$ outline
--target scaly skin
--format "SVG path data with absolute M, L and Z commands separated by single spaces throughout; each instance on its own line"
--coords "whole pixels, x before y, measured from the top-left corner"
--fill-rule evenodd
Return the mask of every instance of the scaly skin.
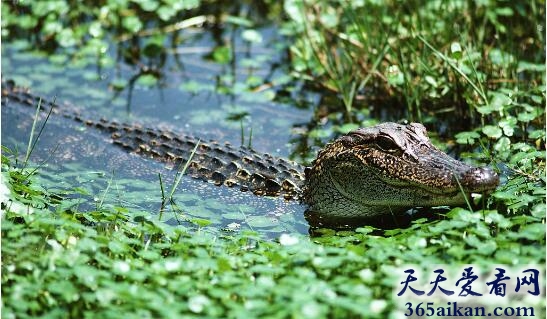
M 489 168 L 477 168 L 455 160 L 432 145 L 423 126 L 417 123 L 402 125 L 394 123 L 385 123 L 371 127 L 358 129 L 330 143 L 320 152 L 310 168 L 305 168 L 295 163 L 266 154 L 261 154 L 247 148 L 236 148 L 228 144 L 221 144 L 215 141 L 200 142 L 189 167 L 188 174 L 193 177 L 212 182 L 216 185 L 236 186 L 245 191 L 249 190 L 258 195 L 283 196 L 287 199 L 298 198 L 308 205 L 310 213 L 331 219 L 358 218 L 373 218 L 379 215 L 398 213 L 413 207 L 454 206 L 465 204 L 465 197 L 472 193 L 493 191 L 499 183 L 498 175 Z M 67 104 L 61 105 L 42 99 L 42 109 L 53 107 L 53 112 L 110 134 L 112 143 L 144 157 L 171 164 L 185 163 L 198 141 L 195 137 L 106 120 L 91 120 L 83 118 L 77 108 Z M 16 86 L 10 81 L 2 81 L 2 107 L 17 103 L 37 107 L 40 97 Z
M 306 171 L 305 177 L 306 181 L 303 193 L 304 200 L 310 207 L 310 211 L 330 217 L 373 217 L 377 215 L 396 213 L 418 206 L 424 207 L 441 206 L 456 206 L 465 204 L 465 197 L 471 193 L 487 192 L 496 188 L 499 183 L 498 175 L 490 168 L 477 168 L 456 160 L 436 148 L 428 139 L 425 127 L 417 122 L 406 125 L 392 123 L 384 123 L 368 128 L 361 128 L 350 133 L 327 145 L 318 155 L 311 168 Z

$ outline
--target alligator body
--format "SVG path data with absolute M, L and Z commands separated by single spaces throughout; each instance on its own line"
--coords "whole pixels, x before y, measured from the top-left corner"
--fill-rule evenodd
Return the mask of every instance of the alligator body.
M 465 204 L 466 196 L 472 193 L 487 192 L 495 189 L 499 182 L 497 174 L 489 168 L 477 168 L 451 158 L 431 144 L 424 126 L 415 122 L 407 125 L 387 123 L 354 131 L 330 143 L 320 152 L 311 167 L 306 168 L 296 163 L 242 147 L 238 148 L 214 141 L 202 142 L 195 137 L 102 119 L 94 120 L 83 118 L 78 109 L 70 105 L 51 102 L 18 87 L 9 81 L 2 81 L 2 107 L 10 105 L 10 101 L 41 108 L 82 123 L 109 134 L 112 143 L 137 154 L 176 167 L 191 159 L 187 173 L 193 177 L 219 185 L 234 187 L 260 195 L 281 196 L 287 199 L 298 199 L 309 205 L 309 212 L 329 219 L 368 218 L 401 212 L 413 207 L 423 207 Z
M 300 194 L 304 178 L 304 167 L 296 163 L 272 156 L 268 154 L 261 154 L 245 147 L 235 147 L 228 143 L 220 143 L 214 140 L 202 141 L 195 137 L 141 126 L 142 125 L 121 123 L 104 119 L 96 120 L 81 117 L 80 109 L 67 103 L 61 104 L 52 102 L 30 93 L 29 91 L 16 86 L 11 82 L 2 82 L 2 105 L 9 105 L 10 101 L 34 107 L 39 105 L 45 111 L 53 110 L 52 112 L 109 134 L 112 143 L 136 154 L 162 162 L 174 167 L 182 167 L 191 157 L 191 161 L 185 172 L 194 178 L 199 179 L 219 185 L 225 185 L 231 187 L 238 187 L 243 191 L 250 191 L 257 195 L 274 196 L 282 196 L 287 199 L 292 199 Z

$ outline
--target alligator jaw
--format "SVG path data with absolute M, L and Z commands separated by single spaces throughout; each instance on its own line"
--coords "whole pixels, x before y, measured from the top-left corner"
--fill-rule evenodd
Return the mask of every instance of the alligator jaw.
M 466 201 L 465 197 L 472 193 L 493 191 L 499 183 L 498 175 L 489 168 L 477 168 L 456 160 L 452 158 L 432 145 L 423 126 L 416 123 L 405 125 L 385 123 L 373 127 L 358 129 L 328 145 L 319 154 L 312 167 L 306 173 L 306 186 L 304 190 L 304 200 L 310 207 L 310 211 L 323 216 L 334 217 L 371 217 L 381 214 L 397 213 L 413 207 L 450 206 L 463 205 Z

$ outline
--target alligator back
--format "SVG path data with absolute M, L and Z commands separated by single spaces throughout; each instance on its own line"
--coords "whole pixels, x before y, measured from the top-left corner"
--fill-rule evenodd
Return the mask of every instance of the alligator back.
M 287 199 L 295 198 L 300 195 L 304 179 L 303 175 L 304 167 L 293 162 L 267 154 L 262 154 L 245 147 L 235 147 L 227 143 L 220 143 L 214 140 L 202 141 L 195 137 L 171 131 L 144 127 L 137 124 L 120 123 L 102 118 L 98 120 L 83 117 L 78 108 L 66 103 L 57 103 L 42 98 L 14 85 L 13 81 L 2 81 L 2 107 L 21 104 L 31 107 L 40 106 L 42 110 L 51 110 L 54 114 L 68 118 L 109 135 L 112 143 L 140 156 L 164 163 L 173 168 L 180 168 L 190 159 L 186 174 L 198 179 L 219 185 L 239 188 L 243 191 L 250 191 L 257 195 L 276 196 L 282 196 Z

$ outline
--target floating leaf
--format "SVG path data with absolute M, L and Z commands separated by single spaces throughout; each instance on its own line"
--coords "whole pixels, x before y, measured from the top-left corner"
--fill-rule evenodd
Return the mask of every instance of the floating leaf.
M 279 238 L 279 243 L 284 246 L 291 246 L 297 244 L 299 241 L 298 237 L 289 234 L 283 233 Z
M 181 90 L 189 92 L 194 94 L 203 91 L 214 91 L 215 88 L 212 84 L 204 82 L 200 82 L 192 80 L 188 80 L 181 83 L 179 87 Z
M 242 38 L 247 41 L 253 43 L 261 43 L 263 39 L 262 38 L 261 34 L 255 30 L 251 29 L 249 29 L 242 32 Z
M 230 47 L 226 46 L 219 46 L 214 49 L 212 56 L 214 61 L 221 64 L 226 64 L 230 62 L 232 58 L 232 51 Z
M 148 87 L 156 85 L 158 80 L 156 77 L 156 76 L 149 74 L 146 74 L 139 76 L 137 82 L 140 85 L 144 86 L 148 86 Z
M 164 41 L 165 43 L 165 36 L 161 35 L 149 38 L 146 42 L 142 51 L 145 56 L 149 57 L 153 57 L 158 56 L 163 53 L 165 52 Z
M 341 133 L 345 134 L 357 129 L 358 127 L 359 129 L 359 125 L 355 123 L 346 123 L 345 125 L 339 126 L 334 127 L 334 130 Z
M 260 228 L 271 227 L 278 223 L 275 222 L 275 221 L 270 218 L 263 216 L 250 216 L 252 217 L 248 217 L 246 221 L 249 226 L 253 228 Z
M 191 221 L 193 223 L 200 227 L 205 227 L 211 224 L 212 222 L 210 220 L 199 218 L 192 218 Z
M 128 82 L 126 79 L 120 78 L 114 78 L 110 83 L 111 86 L 114 90 L 119 91 L 123 90 L 126 86 L 127 86 Z
M 242 17 L 230 15 L 229 15 L 225 17 L 225 22 L 240 26 L 247 27 L 251 27 L 253 26 L 253 22 L 250 20 Z

